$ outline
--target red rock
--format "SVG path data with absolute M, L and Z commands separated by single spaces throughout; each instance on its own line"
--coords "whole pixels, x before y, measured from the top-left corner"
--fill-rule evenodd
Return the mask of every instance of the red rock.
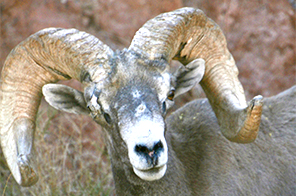
M 220 25 L 227 38 L 229 48 L 233 55 L 239 69 L 240 73 L 239 77 L 246 91 L 247 96 L 249 99 L 254 96 L 260 94 L 267 96 L 274 95 L 296 84 L 296 31 L 295 27 L 296 21 L 296 16 L 295 11 L 292 6 L 288 1 L 266 0 L 259 1 L 255 0 L 246 1 L 236 0 L 229 0 L 223 1 L 215 0 L 211 1 L 203 0 L 197 2 L 189 0 L 184 2 L 186 6 L 198 6 L 204 10 L 204 12 Z
M 216 0 L 209 1 L 205 0 L 170 0 L 158 1 L 145 0 L 89 1 L 50 0 L 46 1 L 28 0 L 24 1 L 10 0 L 5 0 L 0 2 L 1 12 L 0 51 L 0 67 L 3 65 L 4 61 L 10 50 L 27 37 L 38 30 L 48 27 L 59 27 L 68 28 L 73 27 L 91 33 L 99 38 L 114 49 L 121 49 L 128 46 L 136 30 L 149 19 L 163 12 L 173 10 L 182 6 L 192 6 L 201 8 L 209 16 L 217 22 L 223 30 L 227 38 L 229 47 L 236 61 L 240 71 L 240 79 L 246 91 L 247 97 L 250 98 L 258 94 L 262 94 L 268 96 L 275 94 L 291 86 L 296 83 L 296 33 L 295 24 L 296 22 L 295 11 L 292 6 L 288 1 L 267 0 L 258 1 L 254 0 L 247 1 L 231 0 L 222 1 Z

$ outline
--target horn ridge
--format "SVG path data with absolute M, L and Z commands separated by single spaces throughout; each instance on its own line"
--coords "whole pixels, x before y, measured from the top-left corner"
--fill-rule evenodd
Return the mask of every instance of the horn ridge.
M 201 58 L 205 60 L 205 73 L 203 78 L 201 84 L 217 117 L 223 135 L 230 140 L 241 143 L 246 143 L 254 141 L 257 135 L 261 118 L 262 104 L 262 97 L 254 98 L 248 105 L 246 101 L 243 88 L 238 78 L 238 70 L 232 56 L 227 47 L 226 39 L 222 31 L 218 25 L 204 14 L 201 10 L 193 8 L 182 8 L 180 9 L 162 14 L 146 22 L 136 33 L 130 45 L 129 49 L 144 54 L 145 57 L 152 60 L 165 57 L 168 63 L 173 59 L 177 60 L 186 66 L 190 62 L 197 58 Z M 252 107 L 253 103 L 257 107 Z
M 11 51 L 6 60 L 3 67 L 0 80 L 2 83 L 0 89 L 1 93 L 0 108 L 0 137 L 2 149 L 10 169 L 14 177 L 19 184 L 23 186 L 30 186 L 37 182 L 38 178 L 34 153 L 33 143 L 35 127 L 35 120 L 42 95 L 41 90 L 43 85 L 61 80 L 68 80 L 72 78 L 81 81 L 81 74 L 87 71 L 93 67 L 99 67 L 103 73 L 108 71 L 109 63 L 109 57 L 113 54 L 112 50 L 98 39 L 90 34 L 73 29 L 47 28 L 32 35 L 18 45 Z M 95 66 L 100 63 L 104 66 Z

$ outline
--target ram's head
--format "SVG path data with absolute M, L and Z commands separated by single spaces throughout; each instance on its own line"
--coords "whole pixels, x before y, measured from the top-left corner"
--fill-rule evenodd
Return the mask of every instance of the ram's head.
M 164 119 L 167 110 L 173 103 L 173 98 L 191 89 L 199 80 L 214 110 L 223 133 L 229 140 L 242 143 L 251 142 L 256 138 L 261 116 L 261 97 L 256 97 L 247 105 L 242 87 L 237 77 L 238 73 L 235 63 L 227 48 L 226 41 L 221 29 L 210 19 L 206 17 L 202 11 L 191 8 L 184 8 L 160 15 L 146 23 L 136 34 L 129 48 L 121 51 L 114 52 L 96 38 L 86 33 L 73 29 L 63 29 L 49 28 L 38 32 L 19 44 L 10 54 L 6 61 L 1 75 L 2 83 L 2 94 L 0 120 L 1 134 L 1 144 L 8 164 L 17 182 L 24 186 L 29 186 L 37 182 L 37 177 L 33 146 L 36 113 L 42 96 L 42 87 L 46 100 L 55 108 L 69 112 L 89 114 L 106 130 L 107 142 L 125 149 L 128 159 L 123 161 L 128 161 L 132 166 L 136 175 L 145 180 L 157 180 L 165 174 L 168 157 L 168 150 L 164 134 L 166 128 Z M 84 93 L 63 85 L 55 84 L 47 84 L 62 80 L 72 79 L 80 81 L 84 87 Z M 184 66 L 171 75 L 169 65 L 172 59 L 179 60 Z
M 58 109 L 73 113 L 79 113 L 90 114 L 94 120 L 104 127 L 113 145 L 126 145 L 128 152 L 129 161 L 133 165 L 134 171 L 138 176 L 145 180 L 155 180 L 161 178 L 164 174 L 166 170 L 167 156 L 167 148 L 166 141 L 164 137 L 165 125 L 164 118 L 167 110 L 173 103 L 173 98 L 183 92 L 189 89 L 202 79 L 204 71 L 204 61 L 200 59 L 193 60 L 186 68 L 181 68 L 173 75 L 170 74 L 166 60 L 163 59 L 154 61 L 146 59 L 131 50 L 124 50 L 116 54 L 110 55 L 110 69 L 104 73 L 105 77 L 100 74 L 96 69 L 85 72 L 82 80 L 85 84 L 84 93 L 63 85 L 57 84 L 48 84 L 43 87 L 43 93 L 48 103 Z

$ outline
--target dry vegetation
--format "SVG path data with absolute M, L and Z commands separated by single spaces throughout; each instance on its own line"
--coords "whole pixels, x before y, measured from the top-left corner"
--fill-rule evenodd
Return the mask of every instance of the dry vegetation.
M 80 116 L 62 113 L 50 107 L 40 106 L 39 113 L 37 119 L 37 124 L 35 136 L 35 146 L 38 164 L 39 180 L 37 184 L 28 188 L 22 188 L 18 185 L 10 174 L 10 172 L 5 163 L 4 157 L 0 155 L 0 195 L 10 196 L 11 195 L 114 195 L 113 181 L 109 159 L 104 144 L 101 128 L 97 125 L 88 116 Z

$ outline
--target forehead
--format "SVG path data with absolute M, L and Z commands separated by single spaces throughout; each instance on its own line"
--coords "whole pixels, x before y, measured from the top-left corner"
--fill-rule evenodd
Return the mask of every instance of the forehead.
M 116 87 L 118 92 L 126 94 L 131 94 L 135 98 L 147 93 L 155 93 L 160 94 L 167 91 L 170 85 L 170 75 L 167 69 L 170 66 L 167 66 L 167 62 L 165 61 L 148 60 L 129 52 L 124 52 L 119 55 L 114 62 L 114 72 L 111 77 L 111 80 L 109 86 L 112 87 Z
M 126 69 L 122 69 L 118 74 L 116 78 L 117 78 L 115 82 L 110 85 L 114 86 L 118 86 L 117 93 L 117 97 L 121 99 L 125 98 L 128 99 L 136 99 L 134 100 L 143 99 L 150 99 L 154 97 L 160 100 L 167 96 L 166 94 L 170 87 L 170 77 L 169 73 L 165 72 L 160 72 L 157 70 L 148 68 L 142 65 L 136 66 L 130 66 Z
M 161 93 L 161 88 L 157 88 L 152 85 L 152 83 L 143 83 L 145 82 L 137 83 L 140 85 L 134 85 L 138 82 L 133 82 L 129 85 L 125 86 L 120 89 L 119 90 L 110 105 L 117 111 L 117 116 L 120 120 L 121 123 L 127 124 L 131 122 L 136 122 L 141 119 L 153 119 L 154 115 L 159 113 L 160 107 L 160 102 L 163 98 L 166 93 Z M 153 84 L 159 83 L 159 81 L 154 81 Z
M 112 62 L 112 70 L 107 78 L 101 82 L 95 84 L 96 88 L 96 91 L 99 91 L 98 95 L 102 105 L 106 107 L 115 107 L 114 103 L 115 104 L 126 105 L 130 105 L 130 100 L 136 100 L 149 101 L 155 99 L 158 101 L 162 101 L 165 99 L 170 87 L 170 75 L 167 69 L 167 63 L 164 61 L 152 61 L 146 60 L 135 54 L 125 51 L 116 55 Z M 135 102 L 132 104 L 136 104 Z

